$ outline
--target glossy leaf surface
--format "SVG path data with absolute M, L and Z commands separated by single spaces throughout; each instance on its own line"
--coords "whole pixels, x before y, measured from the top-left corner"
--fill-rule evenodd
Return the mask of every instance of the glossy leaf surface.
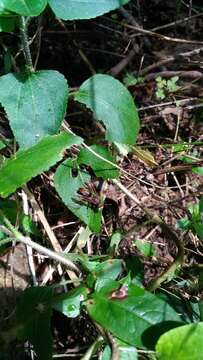
M 163 360 L 203 360 L 203 322 L 200 322 L 178 327 L 167 332 L 160 337 L 157 343 L 156 348 L 158 359 Z
M 130 285 L 127 294 L 121 299 L 112 298 L 112 294 L 104 294 L 102 291 L 94 294 L 92 298 L 88 301 L 87 306 L 88 311 L 91 317 L 102 326 L 109 331 L 115 336 L 129 344 L 135 346 L 143 346 L 143 335 L 146 329 L 153 325 L 162 323 L 168 320 L 173 321 L 180 321 L 179 317 L 175 311 L 164 301 L 154 295 L 135 285 Z
M 4 3 L 5 8 L 16 13 L 20 15 L 29 16 L 38 16 L 45 8 L 47 4 L 47 0 L 2 0 L 3 5 Z

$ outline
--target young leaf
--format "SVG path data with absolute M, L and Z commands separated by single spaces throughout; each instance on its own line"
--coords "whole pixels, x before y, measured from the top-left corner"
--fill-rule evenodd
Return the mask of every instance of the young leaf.
M 118 276 L 121 272 L 122 268 L 122 261 L 119 259 L 111 259 L 109 260 L 101 262 L 103 263 L 98 263 L 94 271 L 94 276 L 96 277 L 95 290 L 95 291 L 99 292 L 102 288 L 106 286 L 110 280 L 116 280 Z
M 109 180 L 107 179 L 115 178 L 119 176 L 119 172 L 117 168 L 116 168 L 112 165 L 106 162 L 87 149 L 86 150 L 85 148 L 80 150 L 80 152 L 78 156 L 78 164 L 84 164 L 89 166 L 93 169 L 96 176 L 101 177 L 104 179 Z M 89 147 L 92 150 L 96 153 L 109 161 L 114 162 L 114 160 L 112 156 L 106 148 L 100 145 L 93 145 Z
M 81 200 L 79 195 L 77 192 L 78 190 L 91 180 L 91 176 L 87 173 L 81 172 L 78 168 L 75 175 L 73 170 L 75 167 L 75 161 L 71 159 L 68 159 L 59 166 L 55 174 L 54 179 L 55 187 L 61 198 L 67 207 L 79 218 L 93 231 L 97 233 L 100 231 L 101 223 L 101 210 L 96 208 L 96 210 L 83 201 Z
M 153 244 L 151 243 L 145 242 L 141 240 L 138 239 L 133 242 L 133 243 L 144 256 L 150 257 L 155 255 L 156 251 L 156 250 Z
M 180 319 L 176 312 L 164 301 L 154 295 L 135 285 L 130 285 L 126 296 L 122 299 L 115 299 L 111 298 L 111 294 L 105 294 L 101 292 L 98 292 L 93 295 L 92 299 L 88 300 L 87 305 L 88 312 L 92 318 L 107 330 L 111 332 L 115 336 L 127 343 L 134 346 L 142 346 L 144 339 L 144 331 L 153 325 L 164 322 L 168 320 L 173 321 L 180 321 Z
M 203 176 L 203 167 L 196 167 L 192 168 L 192 170 L 193 172 L 199 174 L 197 175 Z
M 5 109 L 13 132 L 21 148 L 28 148 L 35 144 L 42 138 L 47 135 L 52 135 L 57 133 L 63 120 L 65 114 L 68 94 L 68 88 L 66 80 L 61 74 L 56 71 L 39 71 L 35 73 L 27 74 L 8 74 L 0 77 L 0 102 Z
M 167 332 L 160 337 L 157 343 L 156 347 L 157 355 L 160 360 L 199 360 L 203 359 L 203 322 L 198 322 L 200 323 L 195 323 L 175 328 Z
M 69 292 L 65 294 L 60 295 L 54 298 L 53 299 L 52 303 L 52 307 L 56 310 L 61 312 L 68 317 L 73 318 L 77 317 L 80 313 L 80 309 L 81 303 L 86 298 L 87 294 L 87 289 L 83 287 L 79 287 L 79 288 L 74 289 Z
M 52 338 L 50 328 L 50 321 L 52 313 L 51 304 L 52 292 L 52 288 L 48 287 L 33 287 L 25 290 L 17 306 L 16 314 L 18 325 L 20 325 L 19 330 L 17 335 L 20 340 L 26 341 L 30 341 L 33 345 L 36 352 L 39 360 L 52 360 Z
M 29 16 L 37 16 L 44 10 L 47 5 L 47 0 L 2 0 L 3 4 L 4 4 L 5 8 L 16 13 L 20 15 Z
M 49 0 L 48 2 L 53 11 L 57 17 L 65 20 L 88 19 L 98 16 L 127 4 L 130 0 L 72 0 Z
M 61 159 L 63 155 L 63 151 L 68 148 L 74 144 L 79 144 L 83 141 L 81 138 L 70 134 L 64 133 L 60 133 L 62 134 L 52 136 L 48 136 L 40 141 L 40 142 L 29 149 L 19 151 L 16 153 L 14 158 L 9 159 L 4 163 L 0 169 L 0 196 L 6 197 L 15 191 L 19 187 L 26 183 L 32 178 L 36 176 L 42 172 L 47 170 Z
M 103 122 L 106 128 L 106 139 L 113 142 L 133 145 L 135 143 L 139 129 L 139 116 L 132 96 L 122 83 L 110 76 L 98 74 L 93 76 L 84 82 L 75 96 L 75 100 L 84 104 L 93 111 L 95 119 Z

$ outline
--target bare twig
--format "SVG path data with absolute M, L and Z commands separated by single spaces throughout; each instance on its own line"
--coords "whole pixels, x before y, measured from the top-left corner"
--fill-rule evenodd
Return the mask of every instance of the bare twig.
M 130 36 L 133 38 L 137 37 L 140 33 L 154 37 L 155 37 L 163 41 L 167 41 L 176 43 L 193 44 L 199 45 L 203 45 L 203 42 L 194 40 L 189 40 L 177 38 L 174 38 L 157 33 L 153 31 L 144 29 L 140 27 L 127 24 L 123 24 L 124 27 L 131 29 L 136 31 L 137 33 Z
M 111 181 L 116 185 L 131 199 L 139 206 L 152 221 L 154 223 L 160 226 L 161 228 L 167 236 L 168 237 L 174 242 L 177 247 L 178 251 L 178 253 L 174 262 L 160 275 L 156 278 L 149 282 L 148 287 L 147 285 L 148 290 L 152 291 L 156 290 L 159 286 L 171 276 L 182 266 L 184 259 L 184 246 L 182 242 L 170 226 L 163 221 L 159 216 L 153 213 L 139 201 L 135 195 L 130 192 L 127 188 L 118 181 L 115 178 Z

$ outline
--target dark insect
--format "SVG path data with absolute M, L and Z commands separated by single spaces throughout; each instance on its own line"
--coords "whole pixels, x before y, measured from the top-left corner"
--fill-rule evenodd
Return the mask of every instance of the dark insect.
M 74 201 L 81 204 L 82 205 L 86 205 L 98 210 L 99 210 L 103 207 L 104 191 L 104 184 L 103 180 L 98 180 L 96 181 L 88 182 L 82 187 L 77 191 L 78 197 L 73 199 L 75 200 Z

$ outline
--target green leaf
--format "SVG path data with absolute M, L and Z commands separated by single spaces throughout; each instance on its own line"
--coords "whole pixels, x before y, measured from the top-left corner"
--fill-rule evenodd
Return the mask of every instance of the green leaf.
M 63 151 L 68 148 L 74 144 L 80 144 L 82 141 L 82 139 L 76 136 L 70 134 L 64 133 L 60 133 L 62 134 L 52 136 L 48 136 L 32 147 L 26 150 L 22 150 L 17 152 L 13 158 L 9 159 L 4 163 L 0 169 L 0 196 L 6 197 L 15 191 L 19 187 L 28 182 L 30 179 L 47 170 L 61 159 L 63 155 Z
M 114 340 L 117 342 L 118 353 L 119 355 L 119 360 L 137 360 L 138 358 L 138 354 L 136 348 L 128 345 L 126 343 L 122 342 L 117 339 Z M 111 350 L 109 346 L 106 346 L 102 355 L 102 356 L 101 360 L 111 360 Z
M 141 240 L 138 239 L 133 242 L 133 243 L 144 256 L 150 257 L 155 255 L 156 254 L 156 250 L 153 244 L 151 243 L 145 242 Z
M 13 31 L 13 30 L 15 27 L 16 21 L 16 17 L 11 17 L 13 16 L 8 17 L 0 16 L 0 32 L 9 32 Z
M 81 149 L 80 153 L 79 153 L 77 161 L 78 161 L 78 164 L 84 164 L 89 166 L 93 169 L 96 176 L 101 177 L 104 179 L 109 180 L 107 179 L 115 178 L 119 176 L 119 172 L 118 169 L 113 166 L 114 165 L 109 164 L 100 158 L 95 155 L 90 151 L 88 149 L 84 148 L 85 149 Z M 109 161 L 114 162 L 114 159 L 106 148 L 100 145 L 93 145 L 89 148 L 99 155 Z
M 0 150 L 4 149 L 6 146 L 6 144 L 2 141 L 0 139 Z
M 20 15 L 29 16 L 37 16 L 44 10 L 47 5 L 47 0 L 3 0 L 2 3 L 4 4 L 5 8 L 16 13 Z
M 33 287 L 25 290 L 17 306 L 16 314 L 18 325 L 21 326 L 19 331 L 17 335 L 20 341 L 30 341 L 33 345 L 36 352 L 39 360 L 52 360 L 52 338 L 50 328 L 50 321 L 52 313 L 51 304 L 50 306 L 52 295 L 52 288 L 48 287 Z
M 40 236 L 40 232 L 37 227 L 36 225 L 30 217 L 26 215 L 23 215 L 20 220 L 21 226 L 23 230 L 24 233 L 27 234 L 32 234 L 36 236 Z
M 192 168 L 192 170 L 193 172 L 199 174 L 197 175 L 203 176 L 203 167 L 194 167 L 196 168 Z
M 83 287 L 78 287 L 80 288 L 74 289 L 65 294 L 60 295 L 53 299 L 52 306 L 54 309 L 61 312 L 66 316 L 70 318 L 74 318 L 78 316 L 80 314 L 80 310 L 81 302 L 86 298 L 87 294 L 87 289 Z
M 8 10 L 5 5 L 5 0 L 0 0 L 0 16 L 4 16 L 2 17 L 7 16 L 11 16 L 11 14 Z
M 134 144 L 138 135 L 139 127 L 139 116 L 132 96 L 122 83 L 110 76 L 98 74 L 93 76 L 84 82 L 75 96 L 75 100 L 85 104 L 88 108 L 92 110 L 95 118 L 96 119 L 103 122 L 106 128 L 106 139 L 110 141 L 126 144 Z
M 21 223 L 21 218 L 20 220 L 22 213 L 22 209 L 20 208 L 18 208 L 17 202 L 13 200 L 1 199 L 0 200 L 0 208 L 4 213 L 4 214 L 9 220 L 13 225 L 15 225 L 17 221 Z M 5 239 L 8 236 L 2 231 L 0 231 L 0 241 Z M 1 245 L 0 248 L 0 253 L 4 252 L 4 250 L 11 244 L 7 244 L 5 245 Z M 0 225 L 4 225 L 3 224 L 0 218 Z
M 82 172 L 75 167 L 75 160 L 69 159 L 64 162 L 58 167 L 54 177 L 54 181 L 56 189 L 61 198 L 67 207 L 93 231 L 97 233 L 100 231 L 101 225 L 101 210 L 92 208 L 87 204 L 81 200 L 79 195 L 77 192 L 78 190 L 91 180 L 91 176 L 87 173 Z M 76 170 L 76 175 L 73 171 L 74 167 Z
M 186 230 L 191 228 L 191 223 L 192 225 L 191 219 L 190 221 L 187 217 L 183 217 L 185 218 L 182 218 L 178 220 L 177 219 L 176 225 L 178 229 Z
M 198 236 L 200 240 L 203 240 L 203 221 L 199 222 L 195 222 L 193 225 L 194 231 Z
M 42 138 L 47 135 L 52 135 L 58 132 L 64 117 L 66 109 L 68 93 L 67 83 L 64 77 L 56 71 L 47 70 L 45 71 L 39 71 L 35 73 L 27 74 L 8 74 L 0 77 L 0 102 L 5 109 L 13 132 L 21 148 L 26 148 L 30 147 L 36 143 Z
M 127 296 L 122 299 L 112 299 L 110 294 L 105 294 L 101 292 L 95 293 L 91 299 L 87 303 L 87 308 L 91 317 L 103 327 L 115 336 L 129 344 L 135 346 L 142 346 L 144 341 L 144 333 L 150 326 L 164 322 L 168 320 L 173 321 L 180 321 L 180 319 L 176 312 L 164 301 L 154 295 L 135 285 L 130 285 L 128 289 Z
M 121 272 L 122 268 L 122 261 L 118 259 L 111 259 L 109 260 L 108 260 L 98 264 L 95 269 L 94 272 L 95 278 L 96 276 L 95 291 L 99 292 L 103 287 L 104 287 L 108 284 L 109 280 L 116 280 L 118 276 Z
M 108 250 L 108 253 L 113 254 L 115 254 L 117 251 L 120 243 L 123 237 L 122 233 L 118 231 L 117 231 L 112 234 Z
M 201 196 L 199 203 L 199 212 L 202 213 L 203 213 L 203 196 Z
M 203 322 L 198 322 L 200 323 L 196 323 L 178 327 L 167 332 L 160 337 L 156 346 L 157 355 L 160 360 L 203 360 Z
M 130 0 L 67 0 L 49 0 L 48 2 L 53 11 L 57 17 L 65 20 L 88 19 L 98 16 L 127 4 Z

